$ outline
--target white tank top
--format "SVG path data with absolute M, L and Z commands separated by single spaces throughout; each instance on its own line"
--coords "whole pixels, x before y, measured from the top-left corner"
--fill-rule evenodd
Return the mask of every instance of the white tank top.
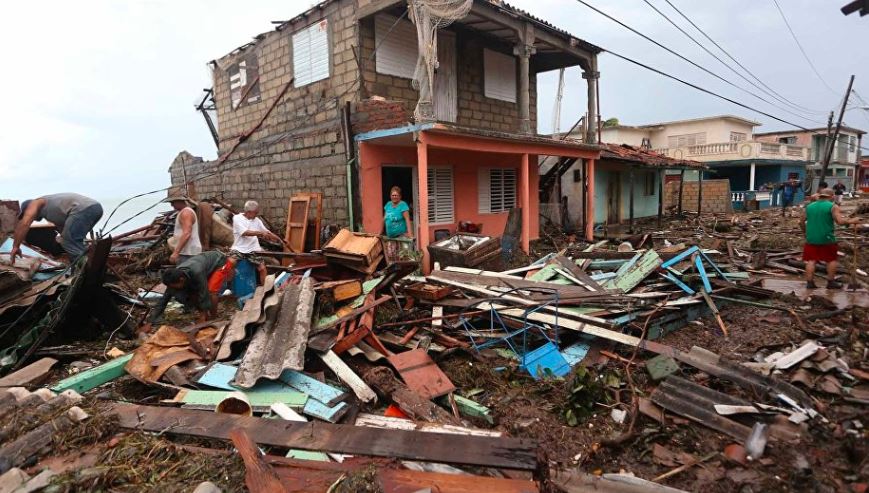
M 180 222 L 181 213 L 186 210 L 190 210 L 194 215 L 194 221 L 190 238 L 185 245 L 179 252 L 180 255 L 186 255 L 190 256 L 202 253 L 202 248 L 199 235 L 198 218 L 195 211 L 191 207 L 186 207 L 178 213 L 175 220 L 174 236 L 179 239 L 183 232 Z

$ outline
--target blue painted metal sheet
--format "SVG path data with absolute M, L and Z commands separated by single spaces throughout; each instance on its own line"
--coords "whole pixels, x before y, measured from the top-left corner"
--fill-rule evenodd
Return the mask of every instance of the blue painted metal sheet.
M 565 358 L 559 351 L 557 346 L 553 342 L 548 342 L 542 346 L 527 353 L 523 357 L 523 362 L 522 367 L 532 375 L 536 380 L 550 375 L 560 377 L 566 376 L 570 371 L 570 366 Z
M 578 342 L 568 347 L 561 350 L 561 354 L 567 362 L 570 367 L 572 367 L 581 362 L 585 357 L 590 349 L 590 345 L 580 342 Z

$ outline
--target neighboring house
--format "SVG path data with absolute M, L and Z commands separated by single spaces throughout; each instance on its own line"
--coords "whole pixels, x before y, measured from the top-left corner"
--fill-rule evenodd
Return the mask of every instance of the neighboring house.
M 602 142 L 625 143 L 644 146 L 666 156 L 677 159 L 688 159 L 702 162 L 710 168 L 705 174 L 705 178 L 729 179 L 734 208 L 741 208 L 746 200 L 756 199 L 760 207 L 780 205 L 779 193 L 775 190 L 777 185 L 791 178 L 803 181 L 806 176 L 806 167 L 810 162 L 810 147 L 795 141 L 784 143 L 762 141 L 752 130 L 760 123 L 733 115 L 717 116 L 636 126 L 619 126 L 602 129 Z M 697 180 L 696 174 L 685 173 L 684 180 Z M 800 193 L 795 200 L 800 201 L 803 197 Z M 667 179 L 677 179 L 671 174 Z
M 266 216 L 278 223 L 285 220 L 289 196 L 296 192 L 324 192 L 324 221 L 350 226 L 379 234 L 390 186 L 399 185 L 414 214 L 415 235 L 423 248 L 440 228 L 453 232 L 461 220 L 482 223 L 485 234 L 501 235 L 510 208 L 522 207 L 521 245 L 527 251 L 530 240 L 538 237 L 538 156 L 564 156 L 587 161 L 591 167 L 600 154 L 592 132 L 584 142 L 536 136 L 536 74 L 571 66 L 581 66 L 589 99 L 579 112 L 592 114 L 590 128 L 594 128 L 598 76 L 597 55 L 601 49 L 501 1 L 475 0 L 466 16 L 437 31 L 437 67 L 431 104 L 415 119 L 413 110 L 421 96 L 412 82 L 419 52 L 416 27 L 407 20 L 408 2 L 393 0 L 327 0 L 212 63 L 219 146 L 219 161 L 189 164 L 190 159 L 177 159 L 170 169 L 173 185 L 205 175 L 195 185 L 200 197 L 220 196 L 238 205 L 248 198 L 259 200 Z M 587 214 L 595 214 L 590 202 Z
M 665 208 L 663 189 L 666 171 L 697 171 L 705 168 L 704 164 L 694 161 L 673 159 L 641 147 L 625 144 L 602 144 L 601 157 L 595 164 L 592 191 L 594 206 L 594 225 L 627 223 L 632 226 L 634 219 L 662 215 Z M 552 190 L 542 194 L 552 200 L 561 199 L 561 205 L 566 207 L 566 229 L 579 229 L 586 224 L 584 192 L 583 167 L 581 161 L 570 165 L 552 166 L 541 178 L 541 184 L 557 181 Z M 558 174 L 561 179 L 553 180 L 551 174 Z
M 860 158 L 862 142 L 862 136 L 867 132 L 851 127 L 843 126 L 833 149 L 827 174 L 823 179 L 831 186 L 840 181 L 846 186 L 849 192 L 857 189 L 860 182 L 857 177 L 860 166 Z M 815 182 L 818 182 L 825 151 L 829 141 L 826 128 L 815 128 L 817 129 L 768 132 L 755 134 L 755 138 L 760 141 L 781 145 L 797 145 L 809 148 L 809 160 L 812 164 L 809 168 L 816 172 Z

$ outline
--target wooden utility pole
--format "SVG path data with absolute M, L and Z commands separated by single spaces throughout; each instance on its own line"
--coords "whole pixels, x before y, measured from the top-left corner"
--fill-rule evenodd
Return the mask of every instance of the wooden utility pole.
M 837 142 L 841 127 L 844 113 L 848 102 L 855 77 L 852 75 L 849 81 L 845 96 L 842 103 L 836 126 L 829 144 L 826 148 L 826 153 L 822 165 L 820 181 L 825 179 L 834 148 Z

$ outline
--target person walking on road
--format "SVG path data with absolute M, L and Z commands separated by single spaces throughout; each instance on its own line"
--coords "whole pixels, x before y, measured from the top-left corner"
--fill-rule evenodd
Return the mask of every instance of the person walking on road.
M 843 286 L 836 278 L 838 265 L 838 247 L 835 235 L 835 225 L 843 225 L 848 224 L 855 225 L 859 223 L 859 218 L 845 218 L 842 214 L 839 205 L 832 202 L 833 190 L 825 188 L 818 191 L 818 200 L 808 205 L 805 210 L 804 220 L 800 223 L 806 239 L 803 251 L 803 259 L 806 263 L 806 287 L 813 290 L 817 287 L 814 281 L 814 276 L 817 262 L 826 262 L 828 280 L 827 289 L 837 289 Z
M 103 215 L 103 209 L 100 203 L 93 199 L 76 193 L 60 193 L 47 195 L 31 200 L 22 201 L 18 222 L 13 233 L 13 244 L 10 258 L 14 262 L 16 256 L 22 256 L 20 247 L 27 235 L 33 222 L 44 219 L 54 224 L 61 235 L 61 245 L 73 263 L 87 251 L 84 241 L 86 237 Z

